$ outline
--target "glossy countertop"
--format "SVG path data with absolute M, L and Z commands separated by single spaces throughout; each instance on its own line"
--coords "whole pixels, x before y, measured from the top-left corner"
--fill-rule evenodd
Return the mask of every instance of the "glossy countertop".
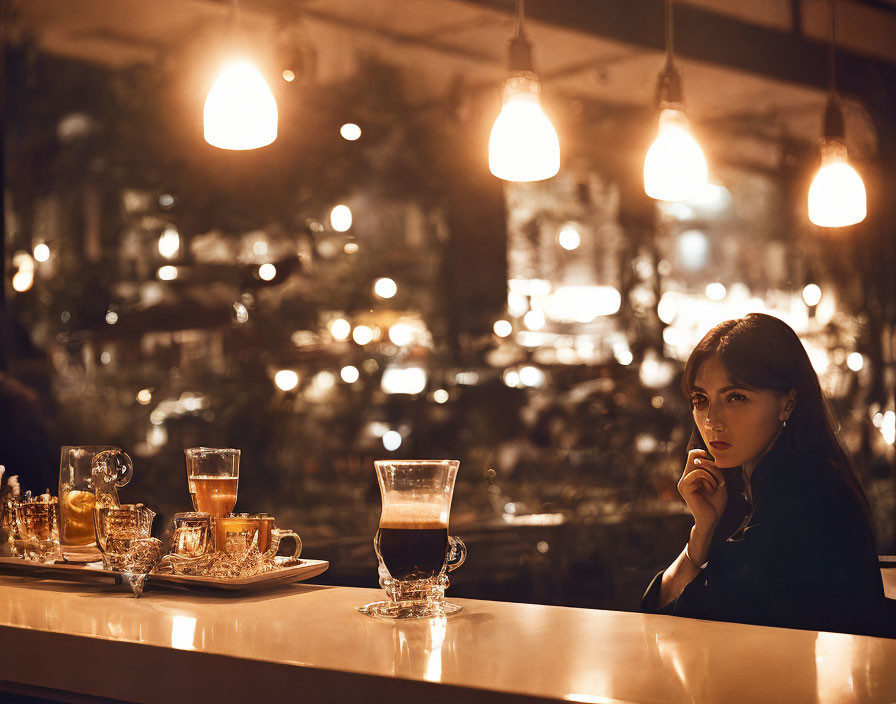
M 355 612 L 355 607 L 383 596 L 371 589 L 294 585 L 271 592 L 237 596 L 155 590 L 135 599 L 121 586 L 95 586 L 0 575 L 0 680 L 133 701 L 217 701 L 276 700 L 304 691 L 307 701 L 395 701 L 402 694 L 422 697 L 420 701 L 512 701 L 526 697 L 585 702 L 896 702 L 896 640 L 702 621 L 644 614 L 459 599 L 464 611 L 449 618 L 396 623 L 372 619 Z

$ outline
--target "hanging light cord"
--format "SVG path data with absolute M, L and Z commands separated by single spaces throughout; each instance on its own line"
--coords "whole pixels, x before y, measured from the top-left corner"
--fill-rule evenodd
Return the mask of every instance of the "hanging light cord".
M 516 37 L 519 38 L 525 36 L 523 25 L 525 16 L 524 7 L 524 0 L 517 0 L 516 7 Z
M 829 74 L 828 78 L 830 97 L 833 99 L 836 94 L 836 0 L 829 0 L 830 8 L 831 34 L 831 40 L 829 46 Z
M 672 0 L 665 0 L 665 7 L 666 11 L 665 16 L 665 32 L 666 58 L 667 66 L 671 66 L 673 62 L 674 46 Z

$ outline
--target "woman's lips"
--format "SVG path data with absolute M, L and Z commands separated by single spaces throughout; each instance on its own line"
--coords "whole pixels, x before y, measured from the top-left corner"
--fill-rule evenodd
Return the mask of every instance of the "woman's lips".
M 724 450 L 732 446 L 728 443 L 719 441 L 710 442 L 710 446 L 714 449 L 719 450 Z

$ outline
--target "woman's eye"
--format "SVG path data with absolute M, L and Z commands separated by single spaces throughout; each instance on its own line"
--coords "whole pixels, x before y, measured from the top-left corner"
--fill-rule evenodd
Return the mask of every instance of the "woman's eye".
M 745 400 L 746 397 L 742 394 L 738 393 L 734 393 L 728 396 L 727 401 L 730 403 L 734 401 L 738 401 Z
M 698 409 L 705 407 L 707 401 L 706 396 L 696 395 L 691 397 L 691 404 L 693 408 Z

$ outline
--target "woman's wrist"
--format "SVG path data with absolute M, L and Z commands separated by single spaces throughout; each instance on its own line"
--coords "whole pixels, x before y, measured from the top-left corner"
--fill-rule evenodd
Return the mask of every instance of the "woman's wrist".
M 696 568 L 701 569 L 706 564 L 709 548 L 714 531 L 714 525 L 712 531 L 703 526 L 695 524 L 691 529 L 686 547 L 686 557 Z

